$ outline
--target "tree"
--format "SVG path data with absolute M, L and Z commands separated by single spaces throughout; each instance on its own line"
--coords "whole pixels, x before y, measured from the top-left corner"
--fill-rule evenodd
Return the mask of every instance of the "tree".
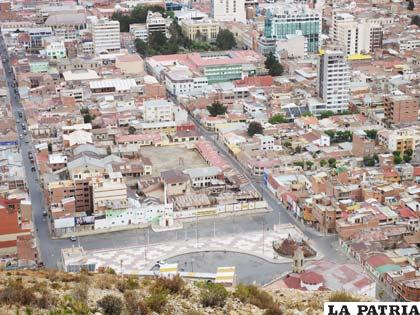
M 225 305 L 226 298 L 227 298 L 229 293 L 228 292 L 225 288 L 225 287 L 220 284 L 212 283 L 213 282 L 208 282 L 202 290 L 200 295 L 200 299 L 201 303 L 204 307 L 213 307 L 217 306 L 222 307 Z
M 335 168 L 336 166 L 336 159 L 334 158 L 329 158 L 328 161 L 328 163 L 331 168 Z
M 412 156 L 413 154 L 413 150 L 411 149 L 407 149 L 404 151 L 404 155 Z
M 322 159 L 320 162 L 320 166 L 323 167 L 327 164 L 327 161 Z
M 306 117 L 312 117 L 313 115 L 311 112 L 307 111 L 301 114 L 303 115 L 301 116 Z
M 375 129 L 372 129 L 368 130 L 364 130 L 364 133 L 365 131 L 367 137 L 373 140 L 376 140 L 377 134 L 377 130 Z
M 401 164 L 402 160 L 401 156 L 399 155 L 394 155 L 394 159 L 393 160 L 394 164 Z
M 52 143 L 48 143 L 48 152 L 51 153 L 52 153 L 53 148 L 52 147 Z
M 97 304 L 103 311 L 105 315 L 120 315 L 123 309 L 123 303 L 121 299 L 119 297 L 111 295 L 107 295 L 100 299 L 97 303 Z
M 249 136 L 251 137 L 256 134 L 263 134 L 263 130 L 262 125 L 258 122 L 251 122 L 248 127 L 248 131 L 247 131 Z
M 278 76 L 282 75 L 284 70 L 282 65 L 279 62 L 272 52 L 270 52 L 266 58 L 265 63 L 265 68 L 269 70 L 268 71 L 269 75 L 274 76 Z
M 409 163 L 412 159 L 413 158 L 409 155 L 404 154 L 403 159 L 405 163 Z
M 135 23 L 145 23 L 147 18 L 148 11 L 155 12 L 159 12 L 164 15 L 166 11 L 162 6 L 154 5 L 137 5 L 132 11 L 130 15 L 125 14 L 120 11 L 114 13 L 111 18 L 112 20 L 116 20 L 120 22 L 120 32 L 129 32 L 129 25 Z
M 207 109 L 209 112 L 211 114 L 209 115 L 214 117 L 220 115 L 224 115 L 227 111 L 227 107 L 220 103 L 216 101 L 217 102 L 210 104 L 212 105 L 207 106 Z
M 321 119 L 328 118 L 334 115 L 334 112 L 330 110 L 329 110 L 322 112 L 320 116 Z
M 375 166 L 375 162 L 374 158 L 369 156 L 365 156 L 363 159 L 363 161 L 364 165 L 368 167 L 372 167 Z
M 412 17 L 411 24 L 420 27 L 420 15 L 414 15 L 416 16 Z
M 148 38 L 148 44 L 149 48 L 153 49 L 157 51 L 161 51 L 164 46 L 166 45 L 167 41 L 167 39 L 164 32 L 158 31 L 154 32 L 151 32 Z
M 312 167 L 314 163 L 311 161 L 306 161 L 306 166 L 309 171 Z
M 288 122 L 287 118 L 284 117 L 284 115 L 279 113 L 274 115 L 269 119 L 269 123 L 274 124 L 286 123 Z
M 407 7 L 408 10 L 413 11 L 415 7 L 414 2 L 413 0 L 410 0 Z
M 134 134 L 136 132 L 136 128 L 132 126 L 131 125 L 128 129 L 129 134 Z
M 227 29 L 222 29 L 224 30 L 220 30 L 216 38 L 216 45 L 219 49 L 224 50 L 229 50 L 236 46 L 236 41 L 233 33 Z

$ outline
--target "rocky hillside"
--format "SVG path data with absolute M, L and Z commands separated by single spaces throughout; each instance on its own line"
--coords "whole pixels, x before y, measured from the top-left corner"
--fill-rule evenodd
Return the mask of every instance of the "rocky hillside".
M 339 292 L 318 292 L 312 293 L 284 289 L 273 292 L 268 292 L 254 286 L 239 285 L 235 288 L 226 288 L 210 283 L 200 282 L 188 283 L 178 277 L 170 278 L 140 278 L 132 276 L 121 278 L 112 269 L 100 274 L 72 274 L 41 270 L 43 271 L 34 271 L 0 272 L 0 315 L 15 314 L 85 315 L 90 314 L 120 315 L 168 314 L 172 315 L 227 314 L 262 314 L 266 315 L 289 314 L 306 314 L 311 315 L 322 314 L 323 302 L 328 300 L 341 301 L 357 300 L 360 298 Z

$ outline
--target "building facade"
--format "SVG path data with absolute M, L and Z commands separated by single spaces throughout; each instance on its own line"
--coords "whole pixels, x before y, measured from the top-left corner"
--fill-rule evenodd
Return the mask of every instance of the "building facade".
M 98 54 L 102 52 L 119 52 L 121 47 L 120 40 L 120 23 L 117 21 L 113 21 L 106 19 L 101 19 L 92 24 L 92 31 L 93 45 L 94 51 Z
M 408 95 L 391 95 L 385 97 L 384 102 L 384 111 L 386 123 L 389 125 L 393 124 L 397 124 L 412 123 L 417 121 L 418 117 L 418 112 L 419 106 L 418 102 L 415 98 Z
M 342 51 L 334 51 L 326 50 L 320 57 L 318 73 L 318 95 L 322 98 L 326 105 L 325 109 L 335 112 L 341 112 L 348 109 L 350 76 L 349 71 L 349 66 Z
M 213 18 L 217 21 L 235 21 L 245 23 L 246 19 L 245 0 L 212 0 L 212 14 Z

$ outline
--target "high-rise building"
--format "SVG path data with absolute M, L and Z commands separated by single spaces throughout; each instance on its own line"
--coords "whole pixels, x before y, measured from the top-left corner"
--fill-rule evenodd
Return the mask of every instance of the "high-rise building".
M 371 52 L 378 48 L 382 47 L 383 32 L 381 24 L 365 19 L 358 19 L 350 13 L 334 13 L 332 19 L 332 25 L 330 35 L 332 38 L 344 51 L 348 55 Z
M 246 19 L 245 0 L 212 0 L 212 15 L 215 21 L 235 21 L 245 23 Z
M 121 46 L 120 41 L 120 23 L 117 21 L 113 21 L 106 19 L 100 19 L 92 24 L 92 30 L 93 46 L 95 53 L 108 52 L 116 52 L 120 51 Z
M 318 95 L 322 98 L 326 105 L 326 110 L 330 110 L 334 112 L 341 112 L 348 109 L 349 95 L 349 85 L 350 81 L 349 72 L 349 66 L 342 51 L 338 51 L 326 50 L 320 57 L 318 73 Z
M 402 94 L 404 95 L 394 95 L 386 96 L 384 100 L 384 109 L 385 119 L 388 125 L 393 124 L 397 124 L 412 123 L 417 121 L 418 117 L 419 104 L 417 99 L 411 96 Z
M 266 13 L 264 31 L 264 37 L 269 38 L 282 39 L 286 39 L 288 35 L 296 35 L 297 33 L 303 35 L 307 40 L 307 48 L 309 52 L 317 52 L 319 49 L 319 42 L 321 31 L 321 15 L 316 11 L 311 9 L 306 5 L 293 4 L 295 5 L 285 5 L 280 7 L 276 7 L 273 12 L 270 10 Z

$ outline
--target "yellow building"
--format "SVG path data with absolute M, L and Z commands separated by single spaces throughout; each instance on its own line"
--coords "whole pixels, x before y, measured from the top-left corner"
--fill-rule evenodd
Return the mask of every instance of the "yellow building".
M 191 40 L 201 40 L 211 42 L 215 41 L 220 29 L 220 26 L 218 22 L 208 19 L 202 20 L 182 20 L 181 25 L 182 31 L 186 37 L 187 37 Z

